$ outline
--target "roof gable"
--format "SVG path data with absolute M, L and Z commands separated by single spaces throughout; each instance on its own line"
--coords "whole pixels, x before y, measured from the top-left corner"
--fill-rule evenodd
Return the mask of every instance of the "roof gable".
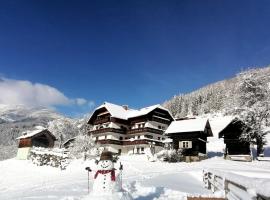
M 250 126 L 249 128 L 244 122 L 237 118 L 236 118 L 232 120 L 231 123 L 228 124 L 224 129 L 220 131 L 218 137 L 219 135 L 219 139 L 220 138 L 224 136 L 225 137 L 227 135 L 232 135 L 233 133 L 234 137 L 239 137 L 242 133 L 244 129 L 249 130 L 250 130 Z
M 36 127 L 36 129 L 31 131 L 27 131 L 23 132 L 23 135 L 15 139 L 19 139 L 32 138 L 42 134 L 49 134 L 55 141 L 56 139 L 56 137 L 47 129 L 43 127 Z
M 220 132 L 221 132 L 231 123 L 235 120 L 236 120 L 236 117 L 232 116 L 224 116 L 222 117 L 218 117 L 210 119 L 210 123 L 212 131 L 215 137 L 218 137 Z
M 174 119 L 173 118 L 170 112 L 159 104 L 143 108 L 139 110 L 131 109 L 126 109 L 122 106 L 106 102 L 104 103 L 95 109 L 88 122 L 89 123 L 96 112 L 98 110 L 104 108 L 112 115 L 110 116 L 116 118 L 120 119 L 127 120 L 130 118 L 147 115 L 149 113 L 158 108 L 164 110 L 168 112 L 172 119 Z

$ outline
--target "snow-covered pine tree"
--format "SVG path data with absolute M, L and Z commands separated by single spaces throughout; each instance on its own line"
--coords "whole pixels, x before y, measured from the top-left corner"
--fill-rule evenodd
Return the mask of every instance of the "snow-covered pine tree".
M 91 135 L 88 134 L 88 125 L 86 122 L 79 127 L 79 134 L 76 138 L 74 143 L 70 150 L 70 153 L 72 157 L 77 158 L 83 158 L 84 160 L 89 159 L 93 157 L 97 156 L 98 152 L 97 150 L 98 148 L 98 143 L 97 145 L 92 135 Z
M 237 103 L 241 112 L 240 116 L 243 121 L 249 128 L 245 128 L 241 137 L 241 139 L 250 142 L 255 142 L 257 145 L 257 155 L 261 154 L 263 150 L 263 146 L 265 143 L 265 135 L 269 132 L 265 131 L 265 126 L 267 125 L 270 114 L 269 102 L 270 98 L 269 86 L 270 80 L 270 71 L 262 73 L 261 69 L 255 69 L 246 71 L 239 73 L 237 77 L 239 85 L 238 83 L 236 90 Z
M 72 138 L 79 134 L 79 130 L 75 123 L 72 119 L 65 118 L 61 118 L 61 119 L 54 120 L 48 123 L 48 129 L 55 135 L 58 140 L 59 146 L 59 148 L 61 148 L 64 141 L 68 139 Z

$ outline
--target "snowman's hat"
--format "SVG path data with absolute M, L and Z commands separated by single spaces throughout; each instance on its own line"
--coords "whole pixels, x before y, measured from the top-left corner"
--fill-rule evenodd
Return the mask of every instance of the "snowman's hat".
M 112 152 L 108 151 L 104 151 L 101 153 L 100 160 L 111 160 L 112 161 L 113 160 L 113 156 Z

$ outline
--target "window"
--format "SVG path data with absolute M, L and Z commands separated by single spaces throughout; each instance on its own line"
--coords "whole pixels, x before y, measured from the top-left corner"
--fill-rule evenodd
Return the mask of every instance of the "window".
M 105 139 L 107 139 L 107 135 L 105 135 Z
M 96 137 L 96 140 L 98 140 L 98 137 Z
M 145 126 L 145 123 L 142 123 L 142 128 L 146 127 Z
M 119 137 L 119 140 L 123 140 L 123 137 Z
M 140 136 L 136 137 L 139 139 L 140 139 Z
M 158 137 L 158 140 L 160 140 L 160 137 Z
M 138 128 L 141 128 L 141 124 L 138 124 Z
M 159 124 L 158 129 L 161 129 L 161 126 Z
M 180 141 L 179 144 L 179 148 L 187 149 L 192 148 L 192 141 Z
M 141 147 L 141 153 L 144 153 L 144 147 Z

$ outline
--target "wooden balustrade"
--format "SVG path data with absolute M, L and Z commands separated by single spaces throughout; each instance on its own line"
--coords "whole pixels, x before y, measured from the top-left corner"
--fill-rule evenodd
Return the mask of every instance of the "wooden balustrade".
M 143 127 L 145 128 L 139 128 L 128 130 L 127 133 L 128 134 L 142 133 L 149 132 L 159 134 L 163 134 L 164 131 L 163 130 L 155 129 L 147 127 Z
M 90 134 L 94 134 L 105 133 L 112 132 L 116 133 L 125 134 L 125 130 L 123 129 L 108 128 L 103 128 L 101 129 L 96 130 L 92 130 L 91 129 Z

